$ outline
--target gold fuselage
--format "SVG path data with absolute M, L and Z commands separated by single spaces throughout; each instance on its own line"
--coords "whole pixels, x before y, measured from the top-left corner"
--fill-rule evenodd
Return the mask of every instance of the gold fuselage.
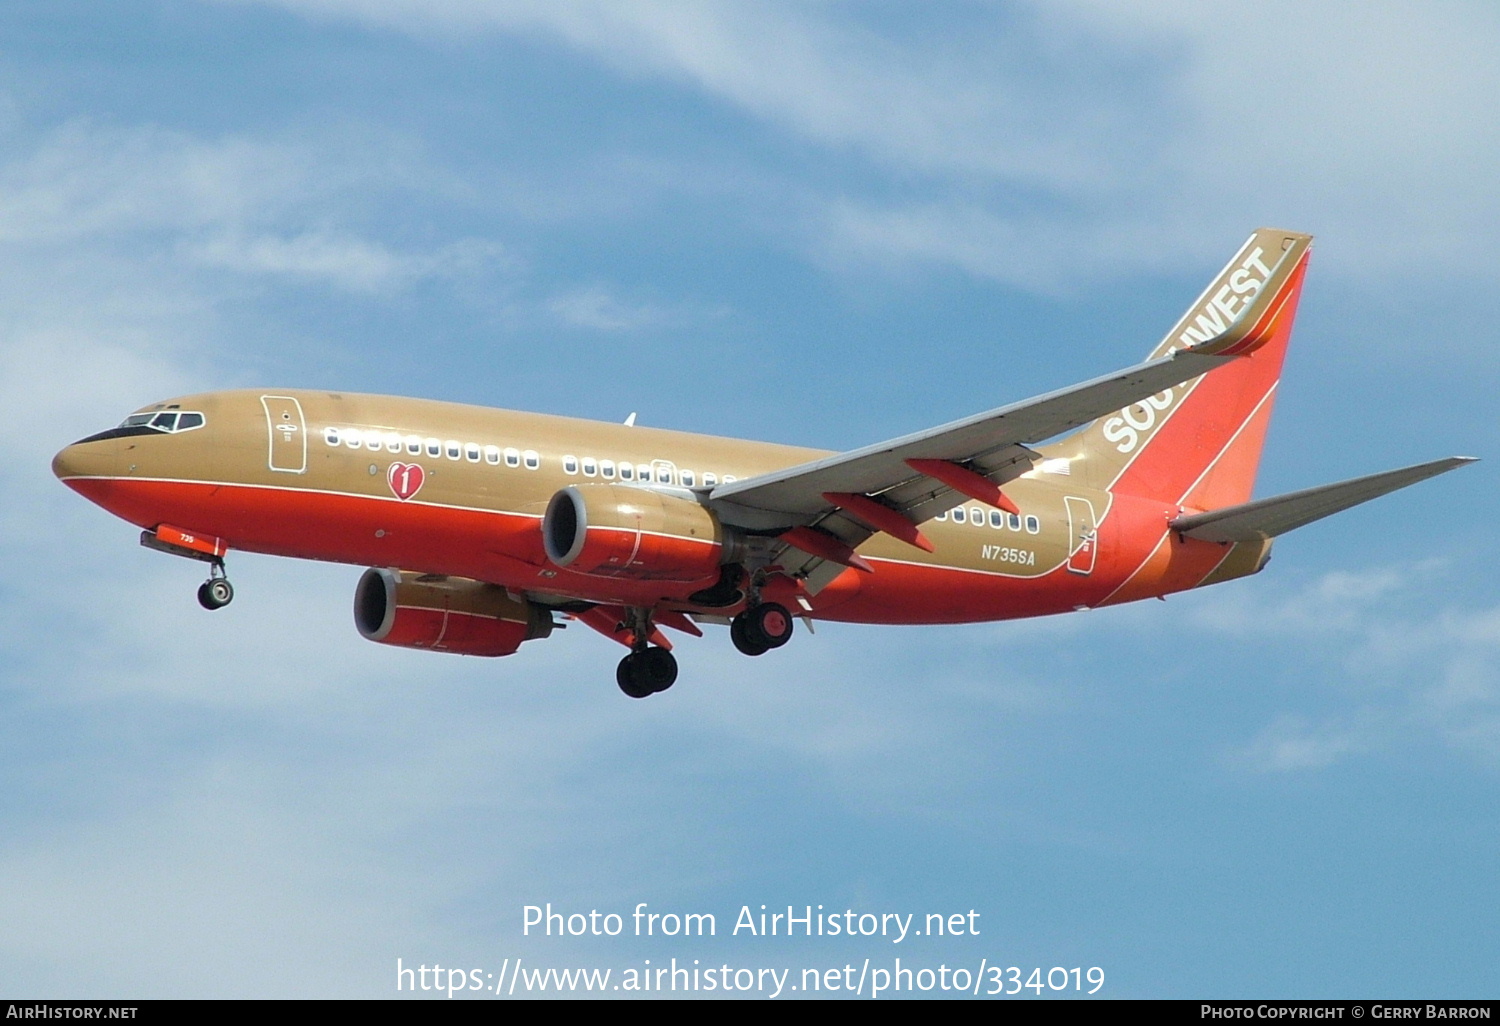
M 416 399 L 300 390 L 240 390 L 185 396 L 141 409 L 200 412 L 204 426 L 173 434 L 145 433 L 80 442 L 62 451 L 53 465 L 57 475 L 104 507 L 149 531 L 163 524 L 220 538 L 232 549 L 472 577 L 532 596 L 692 608 L 684 588 L 579 575 L 551 565 L 541 547 L 540 520 L 550 498 L 565 486 L 609 482 L 702 495 L 704 487 L 805 463 L 828 455 L 827 451 Z M 1070 477 L 1033 471 L 1005 486 L 1023 513 L 1017 518 L 971 503 L 922 527 L 935 549 L 928 553 L 878 532 L 859 549 L 875 573 L 846 572 L 811 600 L 817 616 L 882 622 L 961 622 L 1056 612 L 1109 602 L 1167 538 L 1165 523 L 1179 511 L 1158 501 L 1111 495 Z M 1262 553 L 1216 553 L 1194 580 L 1170 581 L 1167 591 L 1253 571 Z M 1085 571 L 1069 566 L 1086 506 L 1097 533 L 1094 557 Z M 402 496 L 400 482 L 420 479 L 416 492 Z

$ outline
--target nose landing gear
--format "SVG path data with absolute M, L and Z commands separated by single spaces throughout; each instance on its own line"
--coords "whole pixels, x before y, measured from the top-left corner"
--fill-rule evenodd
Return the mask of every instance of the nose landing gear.
M 214 536 L 185 531 L 163 523 L 154 530 L 141 531 L 140 543 L 145 547 L 172 555 L 210 563 L 210 577 L 198 588 L 197 597 L 200 605 L 207 610 L 217 610 L 229 604 L 233 599 L 234 591 L 225 574 L 224 557 L 229 548 L 224 540 Z
M 200 605 L 207 610 L 216 610 L 228 605 L 233 599 L 234 591 L 225 574 L 223 562 L 219 561 L 212 564 L 209 578 L 198 588 L 197 597 Z

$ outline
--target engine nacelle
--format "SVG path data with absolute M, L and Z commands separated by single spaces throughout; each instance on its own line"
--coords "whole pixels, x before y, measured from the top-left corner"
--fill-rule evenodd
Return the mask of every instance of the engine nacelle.
M 515 653 L 523 641 L 549 636 L 554 626 L 549 609 L 512 597 L 501 587 L 469 579 L 376 568 L 365 571 L 357 586 L 354 605 L 355 622 L 363 638 L 385 644 L 478 656 L 501 656 Z
M 557 566 L 592 575 L 639 580 L 695 582 L 716 576 L 722 563 L 731 561 L 739 538 L 721 524 L 713 513 L 695 501 L 643 488 L 605 484 L 587 484 L 564 487 L 551 498 L 542 524 L 546 556 Z

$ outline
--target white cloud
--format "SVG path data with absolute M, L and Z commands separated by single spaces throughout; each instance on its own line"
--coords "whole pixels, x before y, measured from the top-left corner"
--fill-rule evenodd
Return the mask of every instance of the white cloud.
M 0 167 L 0 239 L 12 249 L 65 253 L 76 261 L 79 246 L 89 247 L 97 261 L 113 255 L 121 262 L 153 262 L 156 274 L 187 275 L 196 267 L 328 284 L 364 294 L 400 290 L 423 278 L 468 276 L 513 265 L 500 244 L 481 239 L 462 239 L 431 249 L 404 248 L 370 236 L 364 206 L 371 196 L 444 186 L 445 176 L 391 145 L 379 146 L 378 158 L 356 142 L 328 148 L 307 143 L 225 136 L 211 140 L 148 126 L 117 128 L 76 121 L 58 127 Z
M 324 280 L 350 291 L 371 294 L 400 289 L 419 279 L 430 277 L 451 277 L 473 273 L 504 260 L 504 250 L 498 245 L 475 240 L 457 242 L 430 253 L 399 252 L 381 243 L 321 230 L 286 237 L 265 234 L 247 238 L 234 235 L 219 235 L 186 244 L 184 254 L 194 263 L 247 273 Z
M 1371 746 L 1374 740 L 1368 737 L 1369 724 L 1362 729 L 1335 723 L 1309 723 L 1305 718 L 1288 715 L 1279 719 L 1267 727 L 1232 757 L 1231 762 L 1251 770 L 1263 772 L 1287 772 L 1322 769 L 1332 765 L 1346 756 L 1360 752 Z
M 898 167 L 1043 179 L 1057 185 L 1098 179 L 1075 139 L 1034 132 L 1036 117 L 1020 93 L 1025 84 L 956 38 L 931 51 L 911 46 L 832 14 L 834 8 L 793 4 L 701 2 L 689 5 L 651 0 L 623 4 L 586 0 L 269 0 L 276 5 L 318 17 L 348 18 L 426 36 L 471 36 L 482 31 L 543 35 L 594 55 L 631 75 L 658 75 L 692 85 L 771 122 L 828 145 L 852 147 Z
M 1492 54 L 1500 44 L 1500 23 L 1485 5 L 1396 1 L 1364 5 L 1357 20 L 1340 7 L 1273 2 L 1235 10 L 1177 0 L 1122 7 L 1093 0 L 972 11 L 949 28 L 914 34 L 844 5 L 508 0 L 266 0 L 314 16 L 352 19 L 428 37 L 471 38 L 484 31 L 548 37 L 630 74 L 682 83 L 833 153 L 856 152 L 899 182 L 922 179 L 928 196 L 917 202 L 837 193 L 820 200 L 828 212 L 816 247 L 860 259 L 939 262 L 1023 286 L 1056 289 L 1072 281 L 1214 258 L 1259 223 L 1321 233 L 1342 272 L 1385 278 L 1427 274 L 1490 278 L 1500 231 L 1500 205 L 1488 171 L 1500 162 L 1500 130 L 1489 113 L 1500 79 Z
M 186 231 L 227 223 L 240 223 L 287 210 L 289 196 L 308 188 L 309 171 L 288 148 L 229 137 L 211 143 L 154 127 L 114 128 L 77 120 L 56 128 L 29 150 L 0 165 L 0 239 L 10 243 L 70 242 L 82 238 L 141 232 Z
M 1443 563 L 1433 562 L 1383 567 L 1360 573 L 1329 572 L 1288 595 L 1268 599 L 1246 589 L 1215 591 L 1194 607 L 1190 620 L 1196 630 L 1226 635 L 1247 643 L 1274 636 L 1281 645 L 1299 645 L 1315 664 L 1322 663 L 1335 673 L 1336 688 L 1318 687 L 1307 694 L 1308 702 L 1337 704 L 1344 710 L 1336 715 L 1313 716 L 1289 712 L 1271 724 L 1235 756 L 1236 761 L 1265 770 L 1318 769 L 1362 752 L 1381 750 L 1418 738 L 1430 738 L 1491 763 L 1500 764 L 1500 606 L 1468 607 L 1457 602 L 1417 605 L 1412 597 L 1432 595 L 1451 574 Z
M 486 958 L 507 937 L 518 900 L 574 895 L 597 905 L 641 893 L 679 895 L 760 871 L 742 856 L 786 810 L 810 820 L 874 808 L 888 833 L 947 815 L 991 828 L 1026 798 L 1002 786 L 978 801 L 944 802 L 956 790 L 1009 782 L 1001 753 L 1036 727 L 1077 713 L 1066 683 L 1017 664 L 1052 665 L 1069 640 L 1107 632 L 1110 613 L 972 631 L 833 627 L 755 662 L 733 655 L 721 636 L 683 646 L 684 683 L 660 699 L 629 704 L 612 687 L 613 646 L 577 627 L 502 661 L 467 660 L 383 649 L 355 638 L 347 611 L 354 570 L 236 556 L 231 565 L 241 592 L 231 609 L 207 615 L 191 602 L 200 567 L 137 548 L 133 530 L 67 492 L 45 470 L 53 448 L 112 422 L 143 399 L 220 382 L 227 351 L 216 269 L 280 284 L 298 279 L 365 293 L 430 277 L 466 275 L 500 257 L 487 242 L 407 247 L 370 230 L 361 210 L 343 205 L 360 181 L 413 189 L 408 172 L 372 158 L 369 171 L 330 160 L 316 145 L 72 123 L 0 165 L 0 307 L 0 400 L 21 424 L 2 467 L 0 645 L 7 654 L 8 793 L 25 801 L 0 842 L 7 958 L 56 993 L 385 993 L 395 955 Z M 995 138 L 948 141 L 982 115 L 983 97 L 924 124 L 941 91 L 897 59 L 885 84 L 829 20 L 799 44 L 785 33 L 836 8 L 786 14 L 761 29 L 730 8 L 618 7 L 601 26 L 585 22 L 605 9 L 526 5 L 515 24 L 573 33 L 591 48 L 625 38 L 620 66 L 700 82 L 752 112 L 817 140 L 935 175 L 1044 178 L 1056 153 L 981 153 Z M 1472 750 L 1495 752 L 1494 671 L 1500 612 L 1408 611 L 1398 604 L 1410 567 L 1362 578 L 1327 577 L 1286 604 L 1246 602 L 1229 635 L 1269 617 L 1302 638 L 1355 677 L 1367 660 L 1392 698 L 1331 716 L 1286 714 L 1249 743 L 1245 765 L 1279 771 L 1324 767 L 1391 743 L 1385 724 L 1412 725 Z M 1006 248 L 985 244 L 1012 222 L 967 195 L 952 207 L 932 206 L 893 236 L 857 222 L 869 201 L 842 207 L 861 252 L 958 262 L 972 273 L 1038 283 L 1070 273 L 1062 259 L 1035 272 Z M 664 310 L 589 288 L 557 293 L 550 312 L 614 331 Z M 1095 172 L 1060 174 L 1061 191 L 1079 192 Z M 415 4 L 390 4 L 391 18 L 422 18 Z M 781 40 L 787 59 L 756 67 Z
M 661 324 L 668 318 L 666 312 L 649 304 L 630 304 L 620 300 L 602 286 L 595 285 L 573 290 L 554 297 L 547 304 L 549 310 L 565 323 L 603 331 L 624 331 Z
M 1017 215 L 992 211 L 973 201 L 935 202 L 893 207 L 841 197 L 830 204 L 811 244 L 828 263 L 885 265 L 894 271 L 907 262 L 947 264 L 976 277 L 1016 284 L 1035 291 L 1057 293 L 1079 276 L 1097 277 L 1110 276 L 1127 263 L 1142 261 L 1138 243 L 1123 226 L 1098 225 L 1084 228 L 1075 223 L 1061 224 L 1040 214 Z M 1177 258 L 1164 250 L 1144 262 Z M 1080 241 L 1078 231 L 1092 236 Z
M 661 329 L 719 319 L 727 315 L 727 308 L 707 306 L 684 302 L 643 301 L 622 297 L 612 288 L 597 283 L 566 290 L 545 301 L 545 307 L 550 314 L 565 324 L 603 332 L 627 332 L 645 329 Z

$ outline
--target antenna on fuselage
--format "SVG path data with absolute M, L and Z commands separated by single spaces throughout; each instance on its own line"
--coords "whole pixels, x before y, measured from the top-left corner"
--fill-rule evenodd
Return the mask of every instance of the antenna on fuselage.
M 635 426 L 635 424 L 637 413 L 633 411 L 624 421 L 624 426 L 631 427 Z

